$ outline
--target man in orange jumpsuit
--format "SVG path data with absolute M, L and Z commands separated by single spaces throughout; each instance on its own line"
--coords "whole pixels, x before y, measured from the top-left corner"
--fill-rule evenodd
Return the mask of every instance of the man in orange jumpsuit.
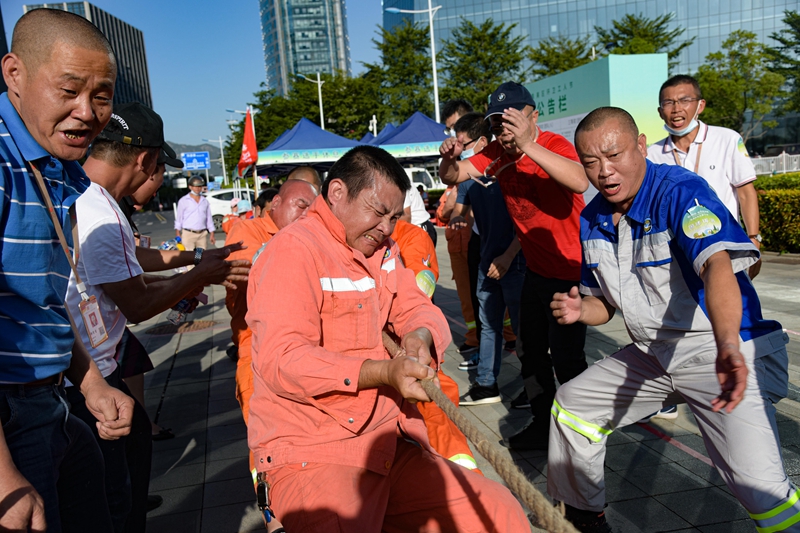
M 226 241 L 230 243 L 242 241 L 245 248 L 232 253 L 230 259 L 246 259 L 252 261 L 255 254 L 281 229 L 298 219 L 304 217 L 309 207 L 318 194 L 312 185 L 300 180 L 291 180 L 282 185 L 278 194 L 273 199 L 271 212 L 262 211 L 262 217 L 241 221 L 232 227 Z M 249 400 L 252 393 L 253 376 L 251 366 L 251 352 L 250 348 L 252 334 L 245 321 L 247 310 L 247 296 L 248 282 L 236 282 L 237 290 L 227 289 L 226 306 L 231 316 L 232 343 L 238 348 L 238 355 L 236 377 L 236 396 L 242 409 L 244 420 L 247 425 L 249 410 Z
M 506 488 L 441 457 L 430 448 L 424 423 L 412 401 L 429 401 L 417 379 L 434 379 L 438 360 L 451 340 L 445 317 L 416 286 L 413 272 L 397 261 L 398 247 L 388 238 L 403 210 L 403 200 L 411 185 L 402 167 L 383 149 L 362 145 L 346 153 L 331 169 L 321 192 L 306 216 L 275 236 L 255 263 L 248 292 L 248 324 L 253 331 L 252 348 L 254 383 L 247 437 L 260 475 L 270 484 L 271 506 L 288 531 L 321 532 L 441 532 L 528 531 L 530 527 L 522 508 Z M 382 331 L 388 327 L 399 337 L 407 355 L 391 358 L 383 346 Z
M 419 227 L 399 219 L 391 236 L 400 249 L 400 256 L 405 266 L 414 272 L 417 285 L 428 297 L 432 297 L 439 275 L 439 267 L 434 245 L 426 231 Z M 478 471 L 475 459 L 470 449 L 466 438 L 458 428 L 437 405 L 431 402 L 425 402 L 416 404 L 426 423 L 428 438 L 433 449 L 442 456 L 468 469 Z M 457 405 L 459 400 L 458 385 L 440 369 L 437 374 L 442 391 Z

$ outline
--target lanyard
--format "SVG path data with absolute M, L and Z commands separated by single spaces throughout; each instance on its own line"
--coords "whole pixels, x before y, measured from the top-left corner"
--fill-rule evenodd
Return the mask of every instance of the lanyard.
M 35 165 L 31 163 L 31 168 L 35 176 L 44 201 L 53 223 L 63 251 L 68 261 L 76 280 L 76 286 L 81 296 L 82 300 L 89 301 L 85 286 L 79 275 L 73 258 L 69 251 L 68 245 L 59 220 L 56 214 L 41 173 Z M 72 220 L 72 230 L 76 259 L 79 254 L 79 242 L 74 205 L 69 209 L 69 213 Z
M 696 158 L 694 169 L 694 173 L 696 174 L 698 173 L 699 165 L 700 160 L 703 146 L 704 143 L 699 143 Z M 672 152 L 676 165 L 683 167 L 685 166 L 679 159 L 677 155 L 677 149 L 674 147 Z M 684 163 L 688 159 L 688 150 Z

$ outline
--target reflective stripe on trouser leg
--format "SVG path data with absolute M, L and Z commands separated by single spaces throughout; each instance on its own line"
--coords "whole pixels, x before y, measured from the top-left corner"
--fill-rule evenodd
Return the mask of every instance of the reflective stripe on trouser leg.
M 755 522 L 756 528 L 759 533 L 771 533 L 783 531 L 800 522 L 800 491 L 795 490 L 786 501 L 771 510 L 764 513 L 754 514 L 750 514 L 751 519 Z
M 475 330 L 476 328 L 476 322 L 474 321 L 468 321 L 467 323 L 466 321 L 466 326 L 468 330 L 468 331 Z
M 611 434 L 613 430 L 603 428 L 595 424 L 583 420 L 565 410 L 554 400 L 551 412 L 555 417 L 557 422 L 565 425 L 594 442 L 599 442 L 605 437 Z
M 509 318 L 505 318 L 503 322 L 503 326 L 506 327 L 511 326 L 511 321 L 510 316 Z

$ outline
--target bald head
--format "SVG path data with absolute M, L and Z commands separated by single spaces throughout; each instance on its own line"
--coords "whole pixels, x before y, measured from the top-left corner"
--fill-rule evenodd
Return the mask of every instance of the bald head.
M 287 178 L 287 183 L 291 180 L 300 180 L 313 185 L 316 189 L 316 191 L 320 191 L 322 185 L 322 181 L 318 172 L 313 167 L 307 166 L 302 166 L 294 169 L 290 172 Z
M 279 190 L 278 194 L 274 197 L 269 215 L 278 228 L 281 229 L 299 218 L 304 217 L 308 209 L 318 194 L 313 185 L 303 180 L 296 179 L 286 181 Z
M 116 70 L 116 63 L 110 43 L 98 28 L 82 17 L 62 10 L 39 8 L 30 11 L 21 17 L 15 26 L 12 37 L 11 52 L 19 57 L 25 65 L 29 75 L 35 74 L 39 67 L 50 59 L 55 44 L 60 46 L 68 45 L 109 54 Z
M 621 128 L 632 136 L 635 141 L 639 135 L 638 128 L 633 118 L 628 112 L 623 109 L 615 107 L 601 107 L 596 109 L 583 118 L 576 129 L 574 141 L 577 147 L 579 137 L 581 133 L 594 130 L 603 126 L 610 120 L 616 120 Z

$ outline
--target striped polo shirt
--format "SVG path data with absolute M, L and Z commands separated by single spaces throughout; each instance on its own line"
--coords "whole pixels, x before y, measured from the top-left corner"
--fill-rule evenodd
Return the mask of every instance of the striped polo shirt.
M 34 163 L 41 172 L 70 247 L 72 243 L 71 223 L 68 210 L 90 183 L 80 165 L 73 161 L 62 161 L 53 157 L 36 142 L 5 94 L 0 95 L 0 244 L 0 366 L 0 383 L 25 383 L 49 377 L 69 368 L 74 336 L 69 323 L 64 304 L 70 272 L 69 264 L 60 246 L 57 235 L 33 174 L 26 165 Z

